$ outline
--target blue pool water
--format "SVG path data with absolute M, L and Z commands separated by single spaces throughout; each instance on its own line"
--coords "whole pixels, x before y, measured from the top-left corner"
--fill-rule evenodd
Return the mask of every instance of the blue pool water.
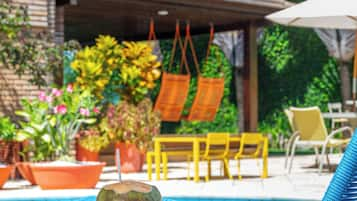
M 183 198 L 170 197 L 168 198 L 163 198 L 163 201 L 310 201 L 308 200 L 296 200 L 278 199 L 250 199 L 222 198 L 191 198 L 187 197 Z M 93 195 L 89 197 L 71 198 L 38 198 L 34 199 L 30 198 L 10 199 L 0 199 L 0 201 L 96 201 L 96 199 Z

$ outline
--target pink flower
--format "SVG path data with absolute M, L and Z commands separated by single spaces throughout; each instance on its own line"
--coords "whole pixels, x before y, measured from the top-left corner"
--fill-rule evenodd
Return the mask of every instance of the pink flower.
M 73 85 L 71 84 L 69 84 L 66 89 L 68 91 L 66 92 L 72 93 L 73 91 Z
M 99 114 L 100 112 L 100 110 L 96 107 L 94 107 L 93 110 L 94 113 Z
M 40 101 L 46 101 L 46 93 L 43 91 L 40 92 L 38 97 Z
M 62 95 L 63 92 L 61 90 L 54 88 L 52 90 L 52 94 L 57 97 Z
M 67 111 L 66 105 L 62 104 L 57 106 L 54 108 L 54 113 L 57 114 L 65 114 Z
M 84 108 L 80 108 L 80 114 L 84 116 L 89 116 L 90 115 L 90 111 L 88 109 Z
M 51 103 L 52 103 L 53 99 L 52 96 L 47 96 L 45 97 L 46 101 L 46 102 Z

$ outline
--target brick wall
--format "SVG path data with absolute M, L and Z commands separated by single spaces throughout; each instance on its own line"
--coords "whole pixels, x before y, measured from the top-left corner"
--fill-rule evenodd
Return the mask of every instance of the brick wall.
M 31 85 L 27 80 L 31 77 L 28 74 L 19 78 L 13 71 L 0 66 L 0 115 L 7 115 L 16 120 L 14 112 L 20 108 L 19 101 L 23 98 L 28 97 L 32 97 L 37 96 L 39 89 L 35 86 Z
M 28 81 L 31 75 L 25 75 L 20 78 L 12 71 L 0 65 L 0 115 L 6 115 L 16 119 L 14 112 L 20 108 L 19 102 L 22 98 L 31 97 L 37 96 L 39 89 L 37 86 L 31 85 Z M 38 32 L 47 31 L 50 33 L 54 33 L 54 27 L 53 23 L 55 16 L 55 0 L 12 0 L 13 3 L 16 4 L 26 5 L 30 16 L 30 23 L 34 31 Z

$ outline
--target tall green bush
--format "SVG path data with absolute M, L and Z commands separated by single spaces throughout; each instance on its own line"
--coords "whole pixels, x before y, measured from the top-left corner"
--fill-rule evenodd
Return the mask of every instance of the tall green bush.
M 259 45 L 259 129 L 266 133 L 271 133 L 275 140 L 279 134 L 288 135 L 289 131 L 289 125 L 282 109 L 292 106 L 308 107 L 309 106 L 319 106 L 322 111 L 327 111 L 327 102 L 338 101 L 341 99 L 339 91 L 340 87 L 340 80 L 336 63 L 328 54 L 324 45 L 312 29 L 293 28 L 277 25 L 264 29 L 264 36 Z

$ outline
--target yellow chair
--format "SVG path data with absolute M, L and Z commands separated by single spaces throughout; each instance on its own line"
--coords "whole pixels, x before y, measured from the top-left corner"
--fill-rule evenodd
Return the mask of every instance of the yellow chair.
M 344 112 L 342 110 L 342 103 L 328 103 L 328 107 L 329 113 L 333 113 L 338 112 L 336 113 L 340 113 Z M 342 126 L 347 123 L 348 123 L 348 119 L 342 118 L 332 118 L 331 121 L 331 127 L 333 130 L 337 128 L 337 124 L 340 124 L 338 125 Z
M 319 148 L 322 148 L 321 154 L 319 158 L 319 172 L 320 174 L 324 163 L 324 154 L 328 157 L 326 149 L 330 147 L 339 147 L 348 144 L 350 139 L 338 139 L 334 138 L 335 135 L 344 131 L 348 131 L 352 136 L 352 129 L 349 127 L 343 127 L 339 129 L 333 131 L 329 134 L 327 130 L 319 108 L 318 107 L 300 108 L 296 108 L 292 107 L 288 110 L 290 110 L 292 114 L 292 120 L 293 128 L 295 132 L 289 141 L 288 149 L 291 147 L 290 163 L 288 172 L 291 172 L 293 162 L 293 158 L 295 154 L 295 150 L 297 146 L 311 147 L 318 151 Z
M 208 173 L 205 177 L 205 181 L 209 181 L 211 176 L 211 161 L 214 160 L 220 160 L 223 162 L 224 166 L 224 175 L 229 177 L 229 179 L 233 179 L 230 173 L 229 168 L 229 143 L 230 145 L 229 137 L 229 133 L 208 133 L 207 135 L 206 144 L 206 148 L 204 152 L 200 157 L 200 159 L 207 161 L 208 167 Z M 221 149 L 214 150 L 211 148 L 215 148 L 213 147 L 218 147 Z M 188 172 L 190 168 L 189 165 L 191 164 L 188 164 Z M 188 180 L 190 177 L 188 173 L 188 175 Z M 188 163 L 190 163 L 190 160 L 188 160 Z M 223 145 L 223 149 L 221 148 Z
M 168 157 L 171 156 L 187 156 L 187 160 L 191 160 L 190 159 L 192 156 L 192 152 L 190 151 L 163 151 L 165 152 L 161 152 L 161 158 L 163 166 L 162 171 L 163 169 L 163 179 L 166 180 L 168 179 Z M 153 151 L 149 151 L 146 155 L 147 170 L 148 180 L 152 181 L 152 170 L 153 158 L 155 157 L 155 153 Z M 189 176 L 187 176 L 187 180 L 189 180 Z
M 155 153 L 153 151 L 149 151 L 148 153 L 147 151 L 146 158 L 147 168 L 148 180 L 152 181 L 152 168 L 153 160 L 151 160 L 155 157 Z M 161 152 L 161 156 L 163 165 L 163 170 L 164 180 L 167 180 L 167 174 L 168 170 L 167 166 L 168 162 L 168 157 L 166 152 Z
M 263 146 L 264 142 L 264 138 L 262 134 L 260 133 L 243 133 L 241 137 L 241 139 L 238 153 L 235 155 L 234 159 L 237 160 L 238 164 L 238 178 L 241 179 L 242 179 L 242 177 L 240 173 L 240 160 L 246 158 L 250 158 L 259 159 L 262 154 Z M 254 152 L 250 153 L 244 153 L 246 145 L 256 145 L 256 149 Z M 260 168 L 258 159 L 257 162 L 258 168 Z M 264 174 L 265 173 L 261 174 L 264 175 Z

